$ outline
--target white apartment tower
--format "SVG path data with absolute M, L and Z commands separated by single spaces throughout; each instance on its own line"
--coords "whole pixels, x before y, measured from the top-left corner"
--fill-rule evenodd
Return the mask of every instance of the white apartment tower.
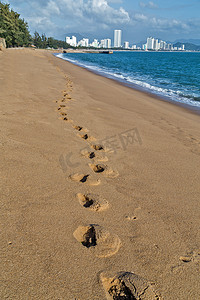
M 122 31 L 120 30 L 114 30 L 114 47 L 116 48 L 120 48 L 121 47 L 121 43 Z
M 102 48 L 106 48 L 106 39 L 102 39 L 100 43 L 100 47 Z
M 66 37 L 66 43 L 67 43 L 71 46 L 76 47 L 77 45 L 77 40 L 75 36 L 72 36 L 72 38 L 68 37 Z
M 85 47 L 89 47 L 89 39 L 85 38 L 84 38 L 78 42 L 78 46 Z
M 111 48 L 111 39 L 107 39 L 107 48 Z
M 154 48 L 154 38 L 150 37 L 148 38 L 147 39 L 147 50 L 153 50 Z
M 124 42 L 124 47 L 125 49 L 129 49 L 129 42 L 127 41 Z
M 159 51 L 159 44 L 158 39 L 154 39 L 154 45 L 153 49 L 157 51 L 158 49 Z

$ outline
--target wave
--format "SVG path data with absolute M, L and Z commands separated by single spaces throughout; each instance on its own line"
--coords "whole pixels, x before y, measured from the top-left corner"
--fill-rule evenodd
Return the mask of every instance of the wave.
M 174 89 L 165 87 L 166 88 L 159 86 L 160 85 L 166 85 L 173 84 L 166 80 L 165 81 L 161 80 L 158 83 L 158 86 L 153 83 L 152 84 L 152 79 L 147 76 L 141 76 L 126 74 L 122 72 L 117 72 L 111 69 L 95 65 L 89 62 L 82 62 L 76 59 L 69 58 L 64 54 L 55 54 L 55 56 L 59 58 L 70 62 L 77 65 L 106 77 L 122 82 L 127 83 L 134 88 L 138 87 L 148 92 L 150 92 L 159 96 L 164 97 L 177 102 L 200 108 L 200 97 L 194 93 L 191 93 L 187 90 L 182 87 L 179 90 L 176 84 L 174 87 Z

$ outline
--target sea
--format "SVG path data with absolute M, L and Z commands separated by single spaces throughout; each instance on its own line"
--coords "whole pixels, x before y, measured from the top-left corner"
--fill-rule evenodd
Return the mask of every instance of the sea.
M 101 75 L 115 80 L 125 84 L 130 87 L 148 92 L 158 96 L 164 100 L 181 103 L 196 109 L 200 109 L 200 52 L 155 52 L 119 51 L 114 51 L 113 54 L 85 53 L 70 53 L 56 54 L 57 57 L 87 69 Z

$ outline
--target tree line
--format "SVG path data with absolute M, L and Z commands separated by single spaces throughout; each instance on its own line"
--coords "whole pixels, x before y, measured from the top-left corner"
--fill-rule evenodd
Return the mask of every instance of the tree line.
M 64 41 L 59 40 L 52 38 L 54 37 L 49 37 L 47 38 L 45 34 L 40 35 L 39 33 L 35 31 L 34 35 L 32 39 L 32 44 L 38 48 L 46 49 L 47 48 L 52 48 L 56 49 L 61 48 L 68 49 L 66 48 L 72 47 Z
M 60 48 L 68 48 L 70 47 L 66 42 L 54 39 L 52 36 L 47 38 L 45 34 L 40 35 L 38 32 L 35 32 L 33 38 L 30 34 L 28 24 L 25 20 L 20 18 L 20 14 L 11 9 L 10 8 L 10 4 L 5 4 L 0 1 L 0 37 L 5 39 L 7 47 L 27 47 L 33 45 L 38 48 L 44 48 L 42 49 L 51 48 L 55 49 Z

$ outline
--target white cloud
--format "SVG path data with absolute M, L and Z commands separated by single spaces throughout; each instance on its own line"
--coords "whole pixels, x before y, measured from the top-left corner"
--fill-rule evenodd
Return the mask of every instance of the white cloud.
M 82 23 L 83 28 L 85 24 L 89 23 L 93 20 L 94 27 L 107 25 L 114 24 L 120 24 L 129 23 L 130 19 L 128 12 L 122 7 L 115 9 L 109 4 L 110 0 L 61 0 L 53 1 L 55 0 L 43 1 L 32 1 L 28 0 L 35 12 L 35 16 L 40 18 L 48 16 L 51 19 L 59 15 L 60 21 L 63 20 L 63 27 L 69 23 L 78 24 Z
M 133 23 L 144 27 L 148 27 L 149 28 L 149 32 L 152 30 L 156 30 L 161 32 L 165 31 L 176 32 L 181 32 L 188 31 L 192 29 L 192 24 L 188 22 L 184 22 L 176 19 L 164 19 L 154 17 L 150 17 L 146 15 L 139 13 L 137 13 L 133 15 L 132 19 Z
M 162 30 L 180 30 L 188 30 L 189 28 L 189 26 L 185 23 L 179 20 L 173 19 L 161 19 L 153 17 L 153 18 L 150 19 L 150 21 L 153 27 Z
M 54 23 L 49 20 L 49 18 L 45 17 L 41 17 L 37 16 L 39 17 L 31 17 L 27 18 L 28 23 L 31 27 L 36 29 L 37 30 L 44 32 L 45 32 L 45 28 L 48 28 L 48 30 L 51 30 L 55 28 L 57 26 Z
M 60 9 L 56 3 L 57 2 L 55 2 L 51 0 L 48 2 L 48 3 L 46 8 L 45 8 L 48 13 L 51 14 L 55 14 L 59 15 L 60 13 Z
M 122 7 L 118 9 L 115 9 L 110 6 L 106 0 L 89 0 L 83 4 L 83 14 L 91 18 L 104 24 L 119 24 L 128 23 L 130 20 L 129 14 Z
M 154 9 L 159 7 L 152 1 L 149 1 L 148 3 L 141 2 L 139 3 L 142 8 L 147 8 Z
M 26 2 L 22 0 L 11 0 L 15 8 L 29 24 L 32 34 L 35 30 L 41 32 L 46 32 L 47 35 L 51 34 L 60 35 L 67 31 L 88 32 L 94 32 L 106 30 L 109 31 L 110 28 L 119 25 L 128 25 L 130 21 L 129 13 L 122 7 L 113 7 L 113 3 L 118 4 L 124 2 L 121 0 L 26 0 Z
M 123 6 L 124 0 L 25 0 L 10 0 L 11 6 L 14 10 L 19 12 L 24 19 L 28 22 L 32 34 L 35 30 L 41 33 L 45 32 L 49 36 L 60 37 L 69 32 L 89 33 L 92 35 L 100 38 L 102 35 L 107 34 L 111 35 L 111 31 L 116 28 L 120 28 L 126 33 L 127 37 L 133 35 L 135 36 L 148 35 L 152 32 L 160 33 L 165 32 L 165 35 L 170 37 L 173 32 L 183 36 L 187 33 L 196 33 L 200 27 L 200 23 L 199 19 L 193 20 L 187 19 L 183 21 L 175 18 L 164 18 L 160 15 L 153 14 L 149 15 L 145 13 L 145 8 L 154 9 L 158 8 L 155 3 L 159 1 L 140 0 L 140 11 L 128 10 Z
M 143 14 L 137 13 L 134 15 L 134 20 L 137 21 L 145 21 L 149 18 Z

